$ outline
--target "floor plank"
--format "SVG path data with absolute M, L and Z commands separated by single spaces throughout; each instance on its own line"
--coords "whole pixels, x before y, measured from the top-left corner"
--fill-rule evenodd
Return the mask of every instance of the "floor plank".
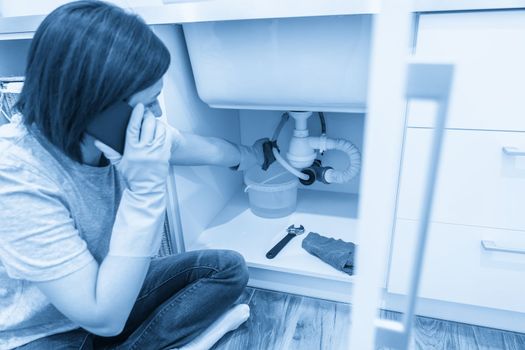
M 250 304 L 251 312 L 250 319 L 235 331 L 226 335 L 214 346 L 212 350 L 330 350 L 347 349 L 351 307 L 347 304 L 265 290 L 248 288 L 237 301 Z M 414 323 L 414 328 L 409 350 L 525 350 L 525 335 L 482 327 L 423 317 L 417 317 Z M 395 312 L 382 310 L 380 314 L 382 318 L 399 320 L 401 315 Z
M 301 297 L 295 317 L 288 322 L 287 330 L 289 334 L 285 339 L 282 349 L 343 349 L 347 346 L 348 337 L 344 336 L 348 334 L 348 324 L 350 321 L 350 309 L 349 305 L 338 303 L 329 302 L 321 300 Z
M 521 334 L 466 324 L 424 317 L 416 317 L 414 324 L 414 333 L 412 337 L 409 349 L 424 350 L 453 350 L 457 349 L 464 350 L 518 350 L 525 349 L 525 335 Z M 381 315 L 382 318 L 398 320 L 402 317 L 396 312 L 382 310 Z
M 260 350 L 285 349 L 289 350 L 322 349 L 345 349 L 348 340 L 346 336 L 347 332 L 350 313 L 350 307 L 346 304 L 259 289 L 253 294 L 250 302 L 251 318 L 236 331 L 224 337 L 213 349 L 218 350 L 225 349 L 232 350 L 240 349 Z

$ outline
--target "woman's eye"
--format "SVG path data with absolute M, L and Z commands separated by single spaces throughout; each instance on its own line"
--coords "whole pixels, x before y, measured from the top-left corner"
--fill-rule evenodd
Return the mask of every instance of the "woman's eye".
M 150 103 L 145 106 L 146 108 L 150 108 L 154 107 L 157 103 L 157 101 L 154 101 Z

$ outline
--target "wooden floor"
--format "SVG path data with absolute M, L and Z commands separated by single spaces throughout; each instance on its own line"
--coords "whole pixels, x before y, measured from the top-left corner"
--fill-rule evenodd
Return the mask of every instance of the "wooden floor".
M 329 350 L 348 349 L 348 324 L 350 320 L 350 306 L 346 304 L 258 289 L 248 288 L 238 302 L 250 304 L 251 318 L 236 331 L 226 335 L 212 350 Z M 525 335 L 447 321 L 418 317 L 415 322 L 415 329 L 410 349 L 433 350 L 441 349 L 452 350 L 499 349 L 520 350 L 525 349 Z M 399 319 L 399 314 L 383 310 L 382 318 Z

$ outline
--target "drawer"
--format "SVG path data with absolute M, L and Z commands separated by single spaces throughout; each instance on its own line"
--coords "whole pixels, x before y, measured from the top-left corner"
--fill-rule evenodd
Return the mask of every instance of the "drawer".
M 440 168 L 437 181 L 432 217 L 432 221 L 438 222 L 520 230 L 525 230 L 525 157 L 507 155 L 502 151 L 503 147 L 515 147 L 525 151 L 525 133 L 517 132 L 473 131 L 465 130 L 446 130 L 445 135 Z M 421 128 L 407 128 L 401 174 L 397 214 L 397 218 L 417 220 L 420 214 L 424 182 L 425 182 L 433 130 Z
M 449 109 L 449 128 L 498 130 L 525 131 L 525 99 L 523 98 L 525 89 L 525 46 L 522 41 L 525 36 L 525 11 L 521 10 L 507 11 L 459 12 L 455 13 L 425 14 L 420 16 L 416 47 L 416 55 L 434 60 L 455 63 L 455 69 Z M 409 105 L 408 126 L 428 126 L 430 122 L 427 112 L 432 109 L 420 104 Z
M 525 313 L 525 254 L 486 250 L 481 244 L 482 240 L 491 241 L 500 246 L 525 251 L 525 232 L 445 224 L 432 224 L 430 228 L 422 274 L 419 296 L 425 298 Z M 407 220 L 398 220 L 396 225 L 392 259 L 389 273 L 388 291 L 392 293 L 407 294 L 409 279 L 408 273 L 414 252 L 414 245 L 418 222 Z

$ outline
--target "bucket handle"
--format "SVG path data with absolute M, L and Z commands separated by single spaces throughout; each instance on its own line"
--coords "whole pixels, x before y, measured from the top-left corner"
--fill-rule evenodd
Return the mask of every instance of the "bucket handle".
M 284 171 L 267 179 L 260 183 L 258 184 L 265 184 L 272 180 L 273 180 L 283 175 L 288 173 L 288 171 Z M 248 192 L 249 188 L 254 186 L 248 184 L 244 190 L 245 193 Z

